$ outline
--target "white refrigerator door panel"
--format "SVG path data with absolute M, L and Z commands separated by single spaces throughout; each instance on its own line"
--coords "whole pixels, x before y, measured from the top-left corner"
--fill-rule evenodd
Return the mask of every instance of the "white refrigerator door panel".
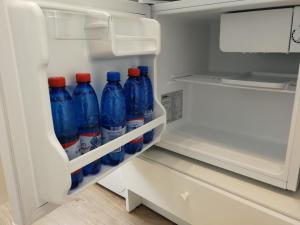
M 1 58 L 1 67 L 0 78 L 1 90 L 0 94 L 1 110 L 0 115 L 1 131 L 1 135 L 0 139 L 1 143 L 1 158 L 6 179 L 6 183 L 11 205 L 13 209 L 14 216 L 16 224 L 21 224 L 25 221 L 29 221 L 30 217 L 33 213 L 33 209 L 39 207 L 37 196 L 36 198 L 37 191 L 35 187 L 35 179 L 32 170 L 32 163 L 28 154 L 28 141 L 26 135 L 26 126 L 24 122 L 24 114 L 22 108 L 21 94 L 20 91 L 14 88 L 18 83 L 16 63 L 14 59 L 13 46 L 13 40 L 8 25 L 8 12 L 4 1 L 0 1 L 0 20 L 2 35 L 0 41 L 1 48 L 6 57 Z M 20 154 L 16 158 L 12 149 L 18 149 Z M 4 79 L 4 74 L 9 74 L 9 79 Z M 24 170 L 23 176 L 20 176 L 21 168 Z M 14 119 L 9 119 L 7 115 L 11 115 Z M 8 106 L 7 102 L 11 102 Z
M 40 6 L 51 8 L 68 8 L 68 3 L 72 3 L 69 7 L 69 11 L 83 9 L 93 15 L 103 11 L 101 7 L 123 10 L 123 12 L 114 12 L 118 15 L 125 15 L 133 21 L 145 21 L 140 19 L 142 14 L 148 16 L 150 10 L 149 6 L 142 6 L 137 3 L 120 1 L 120 4 L 92 0 L 88 1 L 80 0 L 75 2 L 67 0 L 58 3 L 47 1 L 39 1 L 35 2 L 19 0 L 0 0 L 0 14 L 1 36 L 0 43 L 2 54 L 0 65 L 0 130 L 1 158 L 4 170 L 9 198 L 14 216 L 14 224 L 19 225 L 28 225 L 50 212 L 75 194 L 113 171 L 113 169 L 104 167 L 99 175 L 87 177 L 78 190 L 70 192 L 69 188 L 71 183 L 70 173 L 79 168 L 101 157 L 111 151 L 146 132 L 156 128 L 156 135 L 152 143 L 144 146 L 143 151 L 150 147 L 158 141 L 165 126 L 165 112 L 156 98 L 155 103 L 155 119 L 143 126 L 70 162 L 55 136 L 52 121 L 47 81 L 47 69 L 49 62 L 49 48 L 46 18 Z M 155 53 L 141 57 L 140 63 L 145 63 L 154 69 L 155 63 Z M 159 37 L 159 24 L 153 20 L 147 19 L 144 25 L 155 24 L 155 28 L 151 27 L 151 32 L 155 29 L 157 33 L 155 37 Z M 126 59 L 119 59 L 115 68 L 131 66 Z M 131 156 L 127 155 L 124 163 L 137 155 Z M 136 57 L 131 60 L 137 66 Z M 68 71 L 69 75 L 73 74 L 73 70 Z M 133 37 L 129 41 L 136 41 Z M 57 66 L 62 65 L 61 61 Z M 151 77 L 155 83 L 155 78 Z

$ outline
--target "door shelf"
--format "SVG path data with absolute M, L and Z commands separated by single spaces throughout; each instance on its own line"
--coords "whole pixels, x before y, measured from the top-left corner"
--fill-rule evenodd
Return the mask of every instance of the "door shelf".
M 124 16 L 116 15 L 112 14 L 109 23 L 108 32 L 109 30 L 108 40 L 88 40 L 90 54 L 94 58 L 108 58 L 124 56 L 141 55 L 157 55 L 160 51 L 160 26 L 157 21 L 152 19 L 135 16 Z
M 69 173 L 71 173 L 98 159 L 107 154 L 124 145 L 130 141 L 153 129 L 157 128 L 159 126 L 164 124 L 165 122 L 165 116 L 160 116 L 152 121 L 132 131 L 125 134 L 120 137 L 113 140 L 81 156 L 70 161 L 69 162 Z M 60 149 L 60 151 L 65 151 L 62 149 Z
M 79 12 L 67 10 L 49 9 L 47 8 L 42 10 L 46 21 L 48 34 L 51 38 L 61 40 L 107 40 L 109 33 L 109 22 L 110 16 L 108 13 L 99 11 L 100 12 L 94 12 L 90 14 L 85 12 Z
M 294 94 L 296 89 L 296 85 L 297 75 L 287 74 L 264 73 L 260 72 L 234 74 L 226 73 L 216 73 L 208 72 L 195 75 L 196 74 L 176 77 L 173 78 L 174 81 L 187 83 L 192 84 L 198 84 L 218 86 L 228 87 L 242 89 L 256 90 L 274 92 L 285 93 L 289 93 Z
M 43 159 L 39 158 L 40 162 L 43 162 L 41 174 L 45 174 L 40 178 L 43 182 L 40 190 L 43 194 L 42 199 L 50 203 L 61 204 L 90 185 L 95 183 L 105 176 L 111 173 L 118 168 L 149 148 L 150 147 L 158 142 L 165 127 L 166 117 L 159 106 L 158 104 L 155 108 L 159 111 L 156 111 L 157 117 L 152 121 L 109 142 L 79 157 L 69 161 L 67 155 L 62 147 L 53 133 L 50 138 L 50 145 L 42 149 Z M 155 135 L 152 142 L 144 146 L 141 152 L 131 155 L 125 154 L 125 158 L 123 162 L 114 167 L 106 166 L 103 165 L 99 173 L 93 176 L 86 176 L 81 184 L 76 188 L 70 191 L 71 183 L 71 173 L 99 159 L 105 155 L 126 144 L 132 140 L 153 129 L 155 130 Z
M 143 149 L 139 152 L 132 155 L 128 154 L 125 154 L 124 161 L 119 164 L 118 166 L 113 166 L 115 167 L 103 165 L 102 164 L 100 172 L 96 175 L 84 177 L 84 179 L 82 183 L 75 189 L 69 191 L 67 195 L 71 196 L 80 192 L 87 188 L 88 186 L 97 182 L 101 179 L 110 174 L 120 167 L 121 166 L 122 166 L 128 162 L 133 158 L 139 155 L 145 151 L 158 142 L 158 140 L 156 140 L 146 145 L 144 145 Z
M 86 40 L 89 47 L 89 53 L 94 58 L 111 58 L 121 56 L 144 55 L 157 55 L 160 50 L 160 26 L 158 22 L 152 19 L 135 16 L 128 14 L 116 14 L 103 11 L 73 11 L 61 9 L 53 9 L 45 8 L 43 11 L 46 21 L 48 34 L 51 38 L 59 40 Z

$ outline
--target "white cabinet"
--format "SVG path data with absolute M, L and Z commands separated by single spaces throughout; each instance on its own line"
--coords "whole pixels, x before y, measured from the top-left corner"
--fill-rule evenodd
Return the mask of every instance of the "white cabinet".
M 123 197 L 125 197 L 125 188 L 123 179 L 122 174 L 122 168 L 119 168 L 112 173 L 102 179 L 98 181 L 98 184 L 101 185 L 106 188 Z
M 196 161 L 188 159 L 161 149 L 154 147 L 142 156 L 134 160 L 125 166 L 122 170 L 126 186 L 129 190 L 142 198 L 141 203 L 149 201 L 164 210 L 174 215 L 187 223 L 195 225 L 223 225 L 225 224 L 238 225 L 242 224 L 247 225 L 284 225 L 299 224 L 300 215 L 299 200 L 300 192 L 293 194 L 278 190 L 269 186 L 263 185 L 250 179 L 245 179 L 239 176 L 217 169 Z M 128 202 L 132 201 L 129 196 Z

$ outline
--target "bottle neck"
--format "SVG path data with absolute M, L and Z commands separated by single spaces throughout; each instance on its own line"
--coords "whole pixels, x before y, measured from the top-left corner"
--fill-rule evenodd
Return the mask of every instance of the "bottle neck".
M 78 82 L 78 85 L 83 86 L 89 86 L 90 84 L 90 82 Z
M 63 87 L 50 87 L 50 90 L 57 91 L 61 90 L 65 90 L 65 86 Z
M 140 78 L 140 76 L 129 76 L 130 79 L 136 79 Z
M 119 82 L 120 81 L 111 80 L 106 81 L 110 84 L 118 84 Z

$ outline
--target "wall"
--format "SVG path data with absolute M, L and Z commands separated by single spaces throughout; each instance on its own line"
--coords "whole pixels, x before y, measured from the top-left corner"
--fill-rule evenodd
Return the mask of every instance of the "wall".
M 187 117 L 189 104 L 189 88 L 184 84 L 172 80 L 172 78 L 197 73 L 204 70 L 204 71 L 208 69 L 208 54 L 209 46 L 205 43 L 208 43 L 208 26 L 204 25 L 192 24 L 188 21 L 175 17 L 160 17 L 162 18 L 157 18 L 161 25 L 162 39 L 162 49 L 157 61 L 158 79 L 159 79 L 158 86 L 158 98 L 163 94 L 174 91 L 183 90 L 183 119 L 168 124 L 169 127 L 183 123 Z

